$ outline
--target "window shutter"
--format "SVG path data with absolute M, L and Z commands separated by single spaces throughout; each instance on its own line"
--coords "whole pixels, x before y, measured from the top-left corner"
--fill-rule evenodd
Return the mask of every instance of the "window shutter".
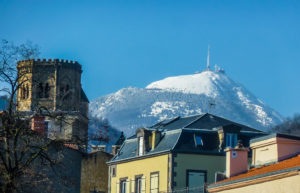
M 119 189 L 120 185 L 119 181 L 117 181 L 116 186 L 116 193 L 120 193 Z
M 158 188 L 159 182 L 158 183 L 159 179 L 159 174 L 157 173 L 155 174 L 151 174 L 150 181 L 151 184 L 150 189 L 151 187 L 150 193 L 158 193 L 159 187 Z
M 142 178 L 142 182 L 141 187 L 142 193 L 145 193 L 146 191 L 146 180 L 144 175 Z
M 135 191 L 135 181 L 133 180 L 131 180 L 131 193 L 134 193 Z
M 126 180 L 126 193 L 130 193 L 130 180 L 128 180 L 130 179 Z

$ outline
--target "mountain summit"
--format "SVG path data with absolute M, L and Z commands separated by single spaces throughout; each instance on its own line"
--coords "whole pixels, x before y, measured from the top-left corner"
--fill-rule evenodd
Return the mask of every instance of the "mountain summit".
M 203 72 L 190 75 L 185 75 L 166 78 L 162 80 L 156 81 L 150 84 L 145 88 L 124 88 L 114 93 L 98 98 L 90 103 L 90 117 L 93 119 L 101 119 L 106 118 L 112 126 L 125 133 L 128 136 L 135 133 L 135 129 L 139 127 L 146 127 L 164 119 L 179 116 L 188 116 L 196 114 L 210 113 L 258 129 L 266 131 L 272 126 L 282 122 L 283 118 L 275 111 L 266 105 L 240 84 L 232 80 L 224 72 L 203 71 Z

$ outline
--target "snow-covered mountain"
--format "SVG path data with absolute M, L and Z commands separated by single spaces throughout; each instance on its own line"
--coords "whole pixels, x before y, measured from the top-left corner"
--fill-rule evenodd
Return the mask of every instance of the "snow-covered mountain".
M 107 118 L 110 124 L 114 127 L 121 131 L 124 131 L 125 135 L 129 136 L 135 133 L 135 128 L 149 126 L 161 120 L 177 116 L 186 116 L 208 112 L 225 118 L 233 121 L 247 125 L 257 129 L 266 130 L 276 124 L 282 123 L 283 119 L 278 113 L 258 99 L 240 84 L 230 79 L 227 75 L 222 72 L 204 71 L 200 73 L 166 78 L 152 83 L 145 88 L 135 88 L 131 87 L 122 89 L 114 93 L 100 97 L 90 103 L 90 115 L 92 119 L 100 119 Z

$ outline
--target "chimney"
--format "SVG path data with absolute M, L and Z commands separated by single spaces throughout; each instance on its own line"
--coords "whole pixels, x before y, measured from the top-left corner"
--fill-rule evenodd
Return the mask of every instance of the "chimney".
M 45 121 L 45 117 L 40 116 L 36 116 L 32 118 L 31 121 L 31 129 L 34 131 L 38 132 L 40 134 L 45 134 L 45 130 L 46 126 Z
M 226 177 L 229 178 L 247 171 L 248 169 L 248 153 L 249 149 L 248 148 L 244 148 L 241 144 L 239 144 L 234 148 L 229 148 L 225 149 L 226 155 Z
M 117 155 L 118 150 L 120 149 L 121 145 L 112 145 L 112 152 L 113 156 Z
M 156 147 L 160 140 L 161 136 L 161 132 L 157 130 L 153 131 L 152 132 L 152 141 L 151 145 L 152 145 L 151 149 L 154 149 Z

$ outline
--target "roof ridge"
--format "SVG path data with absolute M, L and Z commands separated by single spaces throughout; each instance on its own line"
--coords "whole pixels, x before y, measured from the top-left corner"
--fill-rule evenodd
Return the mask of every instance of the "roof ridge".
M 183 127 L 184 128 L 186 128 L 197 121 L 209 113 L 204 113 L 206 114 L 200 114 L 196 116 L 200 116 L 198 118 L 194 120 L 190 123 Z

